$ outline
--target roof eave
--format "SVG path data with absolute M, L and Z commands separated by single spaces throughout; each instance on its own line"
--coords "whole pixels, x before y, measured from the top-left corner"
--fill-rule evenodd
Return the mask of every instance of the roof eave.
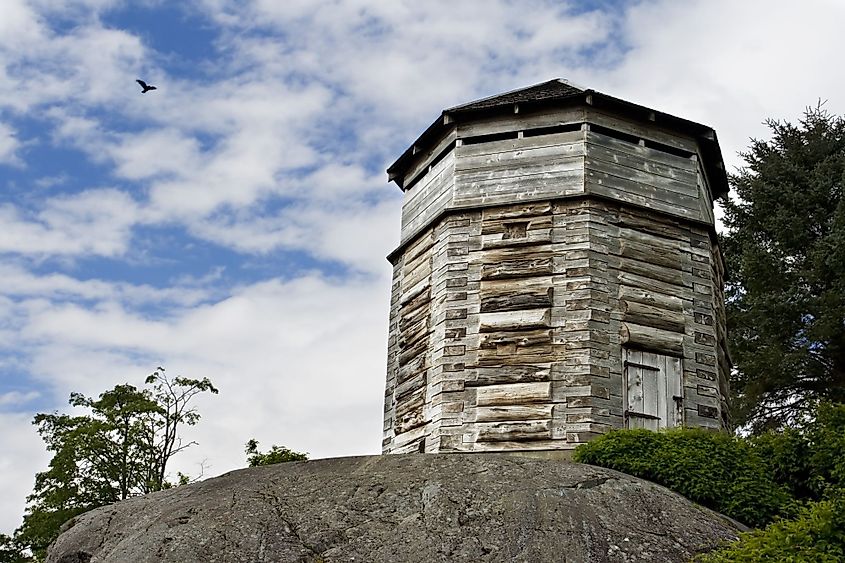
M 657 124 L 661 124 L 670 129 L 687 133 L 695 138 L 698 142 L 703 154 L 704 166 L 707 171 L 710 181 L 715 184 L 711 186 L 715 199 L 727 195 L 729 187 L 723 158 L 715 130 L 710 126 L 676 116 L 598 92 L 594 92 L 593 105 L 597 102 L 609 102 L 613 105 L 635 111 L 637 117 L 644 121 L 652 121 Z
M 417 153 L 421 151 L 422 147 L 436 142 L 438 138 L 444 135 L 452 127 L 454 127 L 453 120 L 449 117 L 448 110 L 444 110 L 439 117 L 427 128 L 423 132 L 387 169 L 388 178 L 388 182 L 394 181 L 404 192 L 404 173 L 407 169 L 409 163 Z
M 589 89 L 567 96 L 520 102 L 519 106 L 568 106 L 580 103 L 595 106 L 611 106 L 618 111 L 623 111 L 639 120 L 661 124 L 668 128 L 686 133 L 697 139 L 702 150 L 704 159 L 704 165 L 712 184 L 713 195 L 717 198 L 725 196 L 728 192 L 727 174 L 715 130 L 708 126 Z M 387 170 L 388 182 L 393 181 L 404 191 L 404 174 L 414 156 L 438 140 L 460 121 L 470 116 L 474 118 L 512 112 L 515 104 L 508 103 L 502 105 L 476 109 L 460 109 L 468 104 L 444 110 L 441 114 Z

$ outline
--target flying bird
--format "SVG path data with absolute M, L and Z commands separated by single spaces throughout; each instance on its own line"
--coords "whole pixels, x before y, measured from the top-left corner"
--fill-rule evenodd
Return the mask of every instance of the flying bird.
M 142 88 L 142 93 L 146 93 L 148 91 L 157 89 L 156 86 L 150 85 L 149 85 L 145 82 L 143 80 L 137 79 L 136 81 Z

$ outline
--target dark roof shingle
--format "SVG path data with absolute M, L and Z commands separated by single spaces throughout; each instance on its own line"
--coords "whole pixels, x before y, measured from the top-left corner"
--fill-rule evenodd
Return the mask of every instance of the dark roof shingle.
M 561 79 L 554 79 L 549 81 L 524 88 L 500 94 L 463 104 L 447 109 L 446 113 L 480 110 L 517 103 L 566 98 L 583 93 L 584 89 L 577 87 Z

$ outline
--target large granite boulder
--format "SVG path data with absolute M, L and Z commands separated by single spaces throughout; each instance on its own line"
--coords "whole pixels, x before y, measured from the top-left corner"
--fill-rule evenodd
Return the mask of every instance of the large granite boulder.
M 74 519 L 50 549 L 48 563 L 171 563 L 346 562 L 528 561 L 533 562 L 679 562 L 735 536 L 741 526 L 658 485 L 607 469 L 558 460 L 526 458 L 503 454 L 412 454 L 328 459 L 238 470 L 220 477 L 99 508 Z

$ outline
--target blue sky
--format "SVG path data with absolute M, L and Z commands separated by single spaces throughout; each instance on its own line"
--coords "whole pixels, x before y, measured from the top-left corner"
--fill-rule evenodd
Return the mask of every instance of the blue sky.
M 733 2 L 729 0 L 555 1 L 197 0 L 177 3 L 160 0 L 3 0 L 0 28 L 0 469 L 0 533 L 18 525 L 34 475 L 49 459 L 30 422 L 35 412 L 63 409 L 71 390 L 93 395 L 124 381 L 137 384 L 159 364 L 173 374 L 211 378 L 222 392 L 199 405 L 206 419 L 188 436 L 199 441 L 173 468 L 212 476 L 243 465 L 243 444 L 253 436 L 266 446 L 277 443 L 320 457 L 377 453 L 380 441 L 390 270 L 384 256 L 397 244 L 402 193 L 387 182 L 384 170 L 445 107 L 558 77 L 715 127 L 729 166 L 751 136 L 766 136 L 766 117 L 793 119 L 821 97 L 832 112 L 845 113 L 845 77 L 836 71 L 845 43 L 837 23 L 845 20 L 845 7 L 837 0 Z M 159 87 L 142 96 L 136 77 Z

